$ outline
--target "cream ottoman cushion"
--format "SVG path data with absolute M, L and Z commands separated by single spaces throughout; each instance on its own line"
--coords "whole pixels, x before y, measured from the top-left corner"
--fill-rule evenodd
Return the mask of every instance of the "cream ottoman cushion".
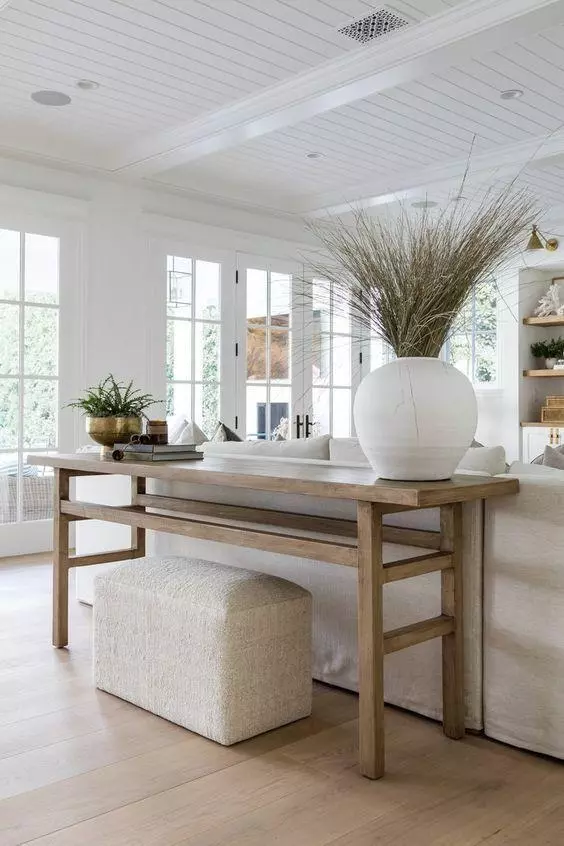
M 235 567 L 180 557 L 149 557 L 132 560 L 94 579 L 94 668 L 97 687 L 227 746 L 311 714 L 311 596 L 308 591 L 284 579 Z

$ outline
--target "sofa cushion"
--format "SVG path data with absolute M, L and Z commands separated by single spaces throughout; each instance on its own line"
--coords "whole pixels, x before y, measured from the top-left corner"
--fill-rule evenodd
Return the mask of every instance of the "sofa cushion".
M 471 447 L 463 457 L 456 471 L 470 471 L 484 475 L 497 475 L 506 471 L 505 456 L 505 451 L 502 446 L 490 447 L 484 447 L 480 445 Z M 357 464 L 369 464 L 368 460 L 362 450 L 358 438 L 330 438 L 330 460 L 334 462 Z
M 538 476 L 559 476 L 564 478 L 564 470 L 561 470 L 541 464 L 530 464 L 519 461 L 514 461 L 509 468 L 509 474 L 519 476 L 525 476 L 529 475 Z
M 210 442 L 203 444 L 202 449 L 205 454 L 237 456 L 241 455 L 266 456 L 274 458 L 287 458 L 329 460 L 329 435 L 324 435 L 319 437 L 304 439 L 293 439 L 286 441 L 275 441 L 259 440 L 235 442 L 231 441 L 219 442 Z

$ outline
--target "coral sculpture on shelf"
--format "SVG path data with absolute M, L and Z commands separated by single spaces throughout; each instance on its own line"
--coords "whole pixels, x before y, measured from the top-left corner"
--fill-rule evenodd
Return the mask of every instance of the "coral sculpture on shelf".
M 541 317 L 548 317 L 553 315 L 564 316 L 564 304 L 561 303 L 560 296 L 560 289 L 558 284 L 553 281 L 549 287 L 547 292 L 539 299 L 539 304 L 535 310 L 535 315 Z

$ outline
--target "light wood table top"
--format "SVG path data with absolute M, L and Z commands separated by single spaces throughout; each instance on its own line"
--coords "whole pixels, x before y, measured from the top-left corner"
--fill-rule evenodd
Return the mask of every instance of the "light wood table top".
M 117 462 L 86 453 L 28 455 L 28 463 L 95 475 L 111 474 L 150 478 L 179 482 L 216 485 L 257 490 L 405 506 L 409 508 L 427 508 L 449 503 L 464 502 L 518 493 L 520 483 L 515 478 L 457 475 L 448 480 L 435 482 L 400 482 L 377 479 L 371 467 L 349 467 L 327 462 L 326 466 L 293 461 L 207 456 L 201 461 L 139 462 Z

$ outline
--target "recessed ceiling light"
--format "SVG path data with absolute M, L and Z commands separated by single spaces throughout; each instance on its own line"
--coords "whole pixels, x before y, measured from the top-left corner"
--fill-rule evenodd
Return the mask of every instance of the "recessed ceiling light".
M 324 155 L 322 152 L 314 151 L 306 154 L 306 158 L 311 159 L 319 159 L 324 157 Z
M 419 201 L 416 201 L 411 204 L 413 208 L 420 209 L 425 209 L 437 207 L 439 205 L 437 202 L 429 200 L 423 200 Z
M 100 87 L 99 83 L 88 79 L 81 79 L 77 81 L 76 85 L 79 89 L 84 90 L 95 90 Z
M 46 106 L 64 106 L 71 103 L 71 99 L 68 95 L 61 92 L 49 90 L 40 90 L 42 91 L 37 91 L 31 94 L 31 99 L 37 103 Z
M 500 98 L 504 100 L 508 100 L 519 99 L 524 95 L 524 91 L 520 89 L 508 89 L 510 90 L 505 90 L 500 93 Z

